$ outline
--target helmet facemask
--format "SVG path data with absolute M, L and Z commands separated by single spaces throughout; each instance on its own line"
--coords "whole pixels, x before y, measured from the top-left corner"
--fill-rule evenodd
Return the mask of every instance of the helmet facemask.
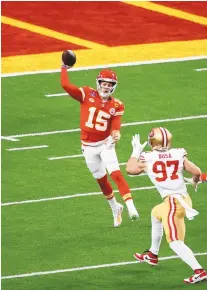
M 97 90 L 102 99 L 108 99 L 114 92 L 116 88 L 117 84 L 118 83 L 110 79 L 98 79 L 96 80 L 97 86 Z M 112 86 L 109 86 L 103 84 L 107 84 L 108 83 L 112 84 Z

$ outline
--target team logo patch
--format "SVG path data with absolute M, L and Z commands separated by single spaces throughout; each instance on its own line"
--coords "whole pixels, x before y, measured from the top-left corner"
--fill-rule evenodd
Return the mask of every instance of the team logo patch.
M 150 133 L 149 132 L 149 136 L 151 139 L 154 135 L 154 131 L 152 129 Z
M 91 102 L 95 102 L 95 100 L 91 98 L 89 98 L 90 103 Z
M 90 95 L 93 97 L 97 96 L 96 95 L 96 93 L 97 92 L 94 91 L 90 92 Z
M 115 113 L 115 108 L 111 108 L 109 111 L 111 115 L 114 115 Z

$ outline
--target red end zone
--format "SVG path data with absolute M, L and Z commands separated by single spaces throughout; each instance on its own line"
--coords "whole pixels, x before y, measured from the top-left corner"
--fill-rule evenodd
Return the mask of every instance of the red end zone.
M 9 25 L 2 24 L 2 57 L 9 56 L 18 55 L 35 54 L 47 52 L 54 52 L 69 49 L 73 50 L 77 50 L 83 48 L 83 47 L 73 44 L 37 34 L 26 30 L 13 27 Z
M 181 10 L 188 13 L 195 14 L 201 16 L 207 17 L 207 2 L 201 1 L 165 1 L 161 2 L 157 1 L 155 3 L 159 4 L 173 8 Z
M 207 38 L 207 30 L 205 26 L 195 23 L 137 7 L 120 2 L 68 2 L 70 1 L 62 2 L 36 2 L 32 1 L 26 2 L 5 2 L 2 2 L 2 15 L 14 18 L 23 21 L 49 28 L 53 30 L 109 46 L 116 46 L 136 44 L 156 43 L 161 42 L 186 40 L 203 39 Z M 42 39 L 38 42 L 36 37 L 36 49 L 32 46 L 28 47 L 28 53 L 32 53 L 48 51 L 55 51 L 58 46 L 62 47 L 59 41 L 54 40 L 54 50 L 47 44 L 44 49 Z M 29 42 L 25 34 L 21 32 L 19 42 Z M 13 52 L 18 54 L 18 48 Z M 8 53 L 4 47 L 4 54 Z M 202 7 L 207 7 L 204 2 Z M 15 43 L 16 47 L 20 44 Z

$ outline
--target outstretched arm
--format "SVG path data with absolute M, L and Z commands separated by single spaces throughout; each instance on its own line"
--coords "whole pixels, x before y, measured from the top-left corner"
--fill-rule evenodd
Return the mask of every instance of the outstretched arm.
M 62 66 L 61 71 L 61 84 L 63 88 L 71 97 L 80 102 L 83 102 L 83 95 L 81 89 L 80 89 L 71 83 L 70 82 L 66 67 Z
M 192 178 L 195 183 L 198 183 L 201 173 L 201 172 L 200 168 L 195 165 L 194 163 L 187 159 L 187 157 L 185 157 L 184 160 L 184 168 L 185 170 L 193 175 Z
M 134 175 L 138 175 L 145 171 L 147 167 L 146 162 L 147 161 L 143 155 L 144 153 L 141 155 L 142 152 L 144 148 L 147 144 L 147 142 L 146 142 L 143 144 L 140 143 L 140 138 L 139 134 L 135 134 L 132 138 L 132 144 L 133 150 L 131 156 L 128 161 L 126 166 L 126 170 L 128 174 Z
M 131 175 L 138 175 L 145 171 L 146 167 L 146 164 L 140 161 L 137 161 L 137 158 L 132 156 L 131 156 L 128 161 L 126 167 L 126 172 Z

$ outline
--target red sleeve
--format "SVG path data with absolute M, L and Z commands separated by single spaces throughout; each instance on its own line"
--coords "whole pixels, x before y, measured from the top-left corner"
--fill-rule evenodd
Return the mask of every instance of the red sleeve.
M 114 115 L 115 116 L 122 116 L 124 113 L 125 108 L 124 104 L 120 101 L 116 99 L 115 100 L 115 107 L 116 111 Z
M 63 67 L 62 69 L 61 67 L 61 84 L 63 88 L 71 97 L 80 102 L 84 102 L 83 101 L 82 91 L 79 88 L 72 84 L 71 84 L 68 76 L 67 69 Z
M 202 173 L 200 176 L 200 181 L 203 182 L 207 182 L 207 173 Z
M 111 131 L 116 130 L 120 130 L 121 124 L 121 116 L 116 116 L 112 118 L 111 125 Z
M 112 117 L 111 126 L 111 131 L 116 130 L 120 130 L 121 124 L 121 118 L 124 113 L 124 108 L 125 110 L 124 104 L 120 101 L 116 99 L 115 100 L 115 104 L 114 102 L 115 107 L 115 111 L 116 109 L 114 116 Z

